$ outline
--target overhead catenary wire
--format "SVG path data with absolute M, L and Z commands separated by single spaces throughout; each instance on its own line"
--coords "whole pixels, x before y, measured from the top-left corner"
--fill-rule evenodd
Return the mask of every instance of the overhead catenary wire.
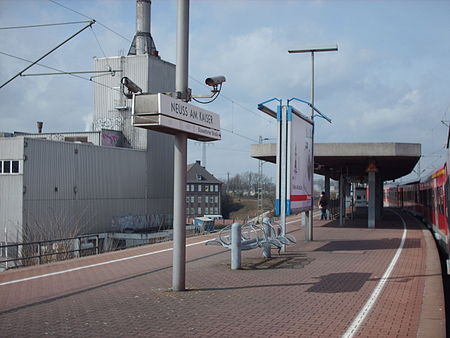
M 42 24 L 28 25 L 20 26 L 0 27 L 0 30 L 19 29 L 32 28 L 46 27 L 64 25 L 79 24 L 83 23 L 87 23 L 91 22 L 86 20 L 84 21 L 66 22 L 60 23 Z
M 95 20 L 94 19 L 84 14 L 62 4 L 54 0 L 47 0 L 57 5 L 73 12 L 91 20 Z M 115 31 L 102 23 L 98 21 L 96 21 L 98 25 L 99 25 L 110 31 L 115 34 L 122 38 L 131 43 L 132 41 L 126 37 Z
M 100 43 L 100 42 L 95 32 L 92 27 L 91 25 L 91 31 L 101 51 L 104 57 L 107 58 L 106 54 Z
M 276 122 L 272 119 L 269 119 L 262 115 L 256 112 L 255 112 L 232 99 L 223 94 L 221 94 L 221 97 L 238 106 L 242 109 L 255 115 L 262 119 L 267 121 L 271 123 L 272 123 Z M 198 83 L 206 87 L 206 86 L 204 83 L 197 79 L 191 76 L 189 76 L 193 81 Z
M 109 62 L 105 52 L 101 45 L 99 40 L 94 30 L 91 25 L 91 31 L 94 36 L 95 39 L 103 55 L 106 60 L 108 66 L 111 71 L 112 68 Z
M 35 61 L 34 61 L 28 66 L 15 75 L 0 86 L 0 90 L 2 88 L 9 83 L 19 76 L 24 72 L 53 52 L 79 34 L 89 27 L 91 27 L 95 22 L 95 20 L 93 20 L 89 22 L 89 24 L 84 27 L 59 44 L 48 52 L 46 53 Z
M 95 81 L 91 79 L 80 76 L 76 74 L 78 72 L 66 72 L 62 70 L 49 66 L 45 65 L 41 63 L 37 63 L 35 64 L 45 68 L 53 70 L 62 74 L 63 75 L 68 75 L 81 79 L 92 82 L 104 87 L 120 92 L 121 91 L 117 88 L 111 87 L 107 85 Z M 0 54 L 13 58 L 30 63 L 34 62 L 5 52 L 0 51 Z M 29 74 L 27 75 L 31 75 L 33 74 Z
M 221 130 L 223 130 L 230 133 L 238 136 L 245 139 L 249 140 L 249 141 L 258 143 L 258 140 L 254 139 L 251 138 L 244 135 L 238 133 L 234 131 L 221 127 Z
M 108 30 L 127 41 L 131 43 L 132 41 L 126 37 L 119 33 L 102 23 L 82 13 L 64 5 L 54 0 L 47 0 L 52 3 L 75 13 L 92 21 Z M 255 112 L 232 99 L 224 95 L 220 95 L 225 99 L 240 107 L 240 108 L 253 114 L 269 122 L 275 122 L 268 119 Z M 232 130 L 229 130 L 225 128 L 222 128 L 223 130 L 232 134 L 253 142 L 258 142 L 257 140 L 238 133 Z M 102 84 L 93 80 L 82 77 L 75 74 L 67 74 L 81 79 L 87 80 L 111 89 L 118 91 L 118 89 Z M 47 68 L 52 69 L 61 73 L 65 73 L 65 72 L 55 68 L 39 64 L 39 65 Z M 97 37 L 94 32 L 93 32 L 96 39 L 103 54 L 106 55 L 100 44 Z M 15 57 L 9 54 L 0 52 L 2 54 L 10 56 Z M 201 83 L 200 81 L 192 77 L 191 78 L 195 81 Z M 24 61 L 31 62 L 31 61 L 16 57 Z M 18 76 L 26 70 L 24 70 L 16 76 Z M 31 67 L 31 64 L 27 69 Z M 34 64 L 38 64 L 37 62 Z

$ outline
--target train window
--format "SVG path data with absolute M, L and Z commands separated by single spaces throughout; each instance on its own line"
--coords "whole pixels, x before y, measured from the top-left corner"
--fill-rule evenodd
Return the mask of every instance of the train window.
M 438 187 L 437 190 L 437 199 L 438 213 L 440 214 L 444 214 L 444 210 L 443 199 L 444 201 L 443 191 L 442 187 Z

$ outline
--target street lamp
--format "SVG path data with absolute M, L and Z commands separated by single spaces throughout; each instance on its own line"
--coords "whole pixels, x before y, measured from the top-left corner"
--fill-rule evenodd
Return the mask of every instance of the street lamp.
M 319 52 L 325 52 L 338 51 L 338 45 L 331 45 L 329 46 L 321 46 L 304 48 L 298 49 L 288 50 L 289 53 L 311 53 L 312 66 L 311 87 L 311 120 L 314 122 L 314 58 L 314 53 Z M 314 198 L 314 142 L 314 124 L 313 122 L 312 129 L 312 156 L 313 162 L 312 169 L 311 192 L 312 195 L 311 200 L 311 209 L 309 217 L 308 223 L 305 227 L 305 240 L 309 241 L 313 241 L 313 220 Z

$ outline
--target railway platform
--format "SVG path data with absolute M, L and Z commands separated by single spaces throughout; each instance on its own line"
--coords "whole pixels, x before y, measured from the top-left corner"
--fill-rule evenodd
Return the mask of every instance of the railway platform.
M 377 223 L 375 229 L 367 229 L 367 219 L 356 218 L 339 227 L 338 221 L 325 221 L 315 220 L 314 241 L 305 242 L 299 217 L 289 218 L 288 232 L 297 238 L 297 243 L 287 247 L 286 252 L 278 255 L 274 249 L 271 259 L 263 260 L 260 248 L 243 252 L 241 270 L 230 271 L 230 251 L 222 247 L 204 245 L 214 234 L 187 239 L 186 292 L 170 292 L 171 281 L 172 243 L 168 242 L 46 265 L 7 271 L 0 274 L 0 335 L 6 337 L 80 336 L 111 337 L 373 337 L 445 337 L 445 307 L 440 264 L 437 249 L 431 234 L 418 220 L 406 213 L 385 209 L 383 220 Z

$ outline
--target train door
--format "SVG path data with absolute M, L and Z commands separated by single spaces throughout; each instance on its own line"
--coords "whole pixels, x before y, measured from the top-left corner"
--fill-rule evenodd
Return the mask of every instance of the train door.
M 444 204 L 445 212 L 447 223 L 446 236 L 447 238 L 445 252 L 446 250 L 447 256 L 446 262 L 447 264 L 447 274 L 450 274 L 450 259 L 448 259 L 450 254 L 450 230 L 449 232 L 450 218 L 449 208 L 450 204 L 450 182 L 447 175 L 447 179 L 444 186 L 444 191 L 445 197 Z

